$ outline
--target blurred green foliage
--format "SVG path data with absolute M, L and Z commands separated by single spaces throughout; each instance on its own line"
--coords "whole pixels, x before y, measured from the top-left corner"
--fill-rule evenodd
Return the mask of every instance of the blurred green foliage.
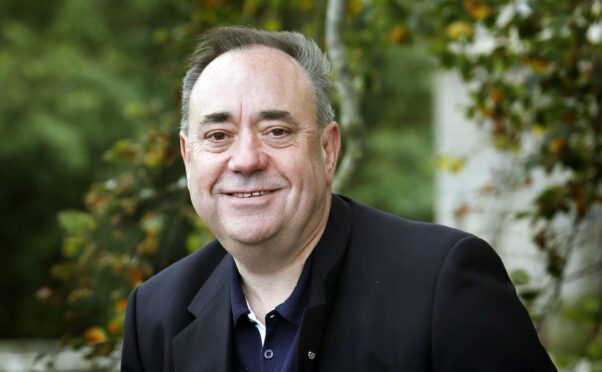
M 2 261 L 4 278 L 1 290 L 5 306 L 0 311 L 0 337 L 62 336 L 63 341 L 74 346 L 92 345 L 91 355 L 108 355 L 120 339 L 127 295 L 131 289 L 157 271 L 213 238 L 189 205 L 178 148 L 179 84 L 185 69 L 185 62 L 200 32 L 221 24 L 250 24 L 270 30 L 297 29 L 323 44 L 325 5 L 310 1 L 175 1 L 87 2 L 66 0 L 44 3 L 11 0 L 0 3 L 0 75 L 5 90 L 0 105 L 2 144 L 0 154 L 4 183 L 2 197 Z M 430 73 L 432 66 L 423 47 L 407 46 L 395 31 L 397 22 L 367 8 L 360 1 L 351 1 L 348 7 L 348 30 L 349 58 L 361 96 L 368 132 L 365 139 L 368 152 L 355 181 L 344 191 L 363 201 L 402 215 L 425 220 L 432 219 L 432 151 L 430 121 Z M 373 25 L 374 31 L 358 33 L 354 30 Z
M 83 208 L 82 196 L 91 182 L 107 177 L 112 170 L 102 160 L 101 154 L 119 137 L 135 135 L 141 131 L 125 114 L 128 107 L 155 99 L 159 102 L 171 101 L 171 82 L 159 78 L 162 49 L 151 41 L 147 23 L 157 25 L 178 21 L 170 16 L 172 7 L 155 2 L 90 2 L 69 0 L 46 2 L 8 0 L 0 2 L 0 79 L 3 87 L 0 102 L 0 177 L 3 181 L 0 197 L 0 260 L 4 279 L 0 284 L 0 337 L 46 336 L 56 335 L 63 330 L 60 312 L 41 306 L 33 294 L 49 280 L 48 267 L 59 259 L 62 234 L 56 219 L 56 212 L 65 208 Z M 47 289 L 37 293 L 43 298 L 48 295 Z
M 353 177 L 343 191 L 353 197 L 363 202 L 398 215 L 420 220 L 430 221 L 433 217 L 433 201 L 434 197 L 433 180 L 434 169 L 431 118 L 431 73 L 434 66 L 425 48 L 417 46 L 392 47 L 383 42 L 379 51 L 373 50 L 370 55 L 375 59 L 367 65 L 379 65 L 378 69 L 366 68 L 364 78 L 368 83 L 364 95 L 362 111 L 365 122 L 365 156 L 358 166 L 357 175 Z

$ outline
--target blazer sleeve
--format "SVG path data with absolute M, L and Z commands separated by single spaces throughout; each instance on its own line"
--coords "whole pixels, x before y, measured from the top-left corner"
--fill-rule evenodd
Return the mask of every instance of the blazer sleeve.
M 443 263 L 438 277 L 434 301 L 432 331 L 432 364 L 435 371 L 541 371 L 557 371 L 539 340 L 531 319 L 519 299 L 500 258 L 486 242 L 473 236 L 468 236 L 456 243 L 448 253 Z
M 124 372 L 144 371 L 141 361 L 139 350 L 136 314 L 136 304 L 138 288 L 135 288 L 129 296 L 124 330 L 124 340 L 121 361 L 121 371 Z

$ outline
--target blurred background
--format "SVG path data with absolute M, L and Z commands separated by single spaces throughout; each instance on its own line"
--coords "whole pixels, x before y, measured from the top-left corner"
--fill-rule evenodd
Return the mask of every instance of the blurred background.
M 316 40 L 325 51 L 342 50 L 333 76 L 353 94 L 333 94 L 337 117 L 351 117 L 342 124 L 345 141 L 336 191 L 399 216 L 460 227 L 486 239 L 499 251 L 555 362 L 563 370 L 602 371 L 602 3 L 598 1 L 451 1 L 357 0 L 320 2 L 305 0 L 203 0 L 57 1 L 3 0 L 0 4 L 0 175 L 2 182 L 0 197 L 0 370 L 109 370 L 117 368 L 127 294 L 148 277 L 213 238 L 189 205 L 178 147 L 179 90 L 188 57 L 200 33 L 215 26 L 241 24 L 272 30 L 297 30 Z

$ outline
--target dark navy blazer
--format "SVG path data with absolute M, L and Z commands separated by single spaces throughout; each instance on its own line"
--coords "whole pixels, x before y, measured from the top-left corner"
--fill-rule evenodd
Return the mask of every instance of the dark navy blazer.
M 301 323 L 296 361 L 298 371 L 368 371 L 514 371 L 556 371 L 539 340 L 529 317 L 519 300 L 500 259 L 487 243 L 465 232 L 437 225 L 409 221 L 357 203 L 347 197 L 334 196 L 326 231 L 315 249 L 310 280 L 310 304 L 305 310 Z M 214 242 L 165 269 L 132 292 L 128 304 L 122 360 L 122 371 L 181 371 L 218 372 L 230 370 L 232 358 L 232 322 L 230 296 L 229 256 L 218 242 Z

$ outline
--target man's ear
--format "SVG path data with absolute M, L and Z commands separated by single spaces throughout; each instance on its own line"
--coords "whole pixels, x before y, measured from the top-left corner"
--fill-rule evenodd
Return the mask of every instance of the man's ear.
M 185 166 L 187 178 L 188 178 L 189 170 L 190 153 L 189 152 L 190 150 L 187 136 L 184 132 L 180 132 L 179 136 L 180 140 L 180 149 L 182 158 Z
M 327 183 L 330 185 L 333 181 L 340 149 L 340 130 L 338 124 L 333 121 L 325 125 L 322 130 L 321 143 L 322 150 L 327 178 Z

